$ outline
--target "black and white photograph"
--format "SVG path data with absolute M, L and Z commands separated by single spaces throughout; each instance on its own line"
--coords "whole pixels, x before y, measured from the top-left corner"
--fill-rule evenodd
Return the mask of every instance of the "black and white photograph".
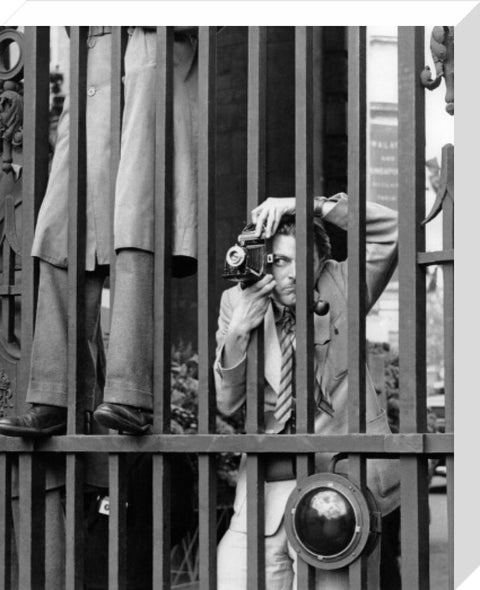
M 137 20 L 161 23 L 150 26 L 0 25 L 0 590 L 454 590 L 454 576 L 454 49 L 457 27 L 452 25 L 328 25 L 243 25 L 166 25 L 156 9 L 149 20 L 143 10 Z M 109 20 L 92 6 L 86 22 Z

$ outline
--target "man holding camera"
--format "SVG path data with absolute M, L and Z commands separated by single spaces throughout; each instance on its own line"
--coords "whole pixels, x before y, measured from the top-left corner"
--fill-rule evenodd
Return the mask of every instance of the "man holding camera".
M 228 415 L 238 411 L 246 402 L 247 353 L 252 333 L 263 323 L 264 331 L 265 382 L 264 387 L 265 430 L 267 434 L 295 433 L 295 408 L 294 399 L 296 279 L 295 198 L 280 199 L 270 198 L 252 211 L 252 219 L 256 226 L 256 235 L 272 239 L 271 272 L 250 286 L 236 286 L 224 292 L 221 301 L 217 335 L 217 353 L 214 369 L 219 410 Z M 314 257 L 315 299 L 323 302 L 314 318 L 315 364 L 315 432 L 325 434 L 346 434 L 348 430 L 347 320 L 347 261 L 337 262 L 331 259 L 330 244 L 322 219 L 344 230 L 348 229 L 348 197 L 342 193 L 330 198 L 315 197 Z M 266 587 L 270 590 L 295 589 L 296 554 L 287 539 L 283 519 L 286 502 L 296 484 L 293 459 L 288 455 L 269 455 L 265 461 L 265 541 Z M 374 203 L 367 203 L 367 276 L 366 283 L 367 311 L 376 302 L 392 275 L 397 259 L 397 222 L 395 212 Z M 247 587 L 246 506 L 246 457 L 241 462 L 232 519 L 228 530 L 220 543 L 218 551 L 218 586 L 220 590 L 242 590 Z M 394 460 L 368 460 L 367 482 L 383 515 L 393 510 L 399 503 L 399 479 Z M 367 433 L 384 434 L 390 432 L 386 415 L 379 407 L 375 390 L 367 371 Z M 348 568 L 336 570 L 317 570 L 316 587 L 331 590 L 349 589 Z M 374 588 L 378 573 L 378 550 L 369 559 L 369 588 Z M 326 471 L 332 454 L 316 453 L 316 472 Z

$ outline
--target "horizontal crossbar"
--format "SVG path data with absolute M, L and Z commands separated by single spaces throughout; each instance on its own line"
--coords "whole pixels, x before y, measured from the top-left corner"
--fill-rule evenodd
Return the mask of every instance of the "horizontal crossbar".
M 0 297 L 14 296 L 18 296 L 22 295 L 21 286 L 15 285 L 0 285 Z
M 246 434 L 236 435 L 198 434 L 182 435 L 166 434 L 135 437 L 124 435 L 74 435 L 53 437 L 42 441 L 28 441 L 20 438 L 0 437 L 0 452 L 99 453 L 130 453 L 221 453 L 225 452 L 272 453 L 348 452 L 353 454 L 391 456 L 411 454 L 425 454 L 429 455 L 454 454 L 454 435 L 449 433 L 443 434 L 429 434 L 413 433 L 408 434 L 373 435 L 367 434 L 333 435 L 308 434 L 286 435 Z
M 417 261 L 419 265 L 426 266 L 446 264 L 454 262 L 454 249 L 448 249 L 448 250 L 425 252 L 419 252 L 417 256 Z

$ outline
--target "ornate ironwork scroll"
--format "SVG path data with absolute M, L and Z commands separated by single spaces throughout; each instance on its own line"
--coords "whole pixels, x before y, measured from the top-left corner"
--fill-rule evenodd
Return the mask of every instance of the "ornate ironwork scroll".
M 23 34 L 12 28 L 2 28 L 0 32 L 0 154 L 1 158 L 0 181 L 0 316 L 1 320 L 0 339 L 0 417 L 14 411 L 18 363 L 20 356 L 20 341 L 16 332 L 20 311 L 21 279 L 21 249 L 17 226 L 20 219 L 22 198 L 22 181 L 21 177 L 23 132 L 23 88 L 24 62 L 23 55 L 24 49 Z
M 433 80 L 430 68 L 426 65 L 420 76 L 423 86 L 429 90 L 435 90 L 440 84 L 443 77 L 445 79 L 446 91 L 445 101 L 447 102 L 446 110 L 450 115 L 454 115 L 454 27 L 442 26 L 437 26 L 432 30 L 430 47 L 435 67 L 436 76 Z
M 4 29 L 0 34 L 0 80 L 3 84 L 0 94 L 0 138 L 2 142 L 2 170 L 9 173 L 12 169 L 13 156 L 12 149 L 21 146 L 22 140 L 23 110 L 23 89 L 20 81 L 23 77 L 23 34 L 13 29 Z M 14 43 L 18 46 L 19 56 L 15 64 L 10 67 L 10 46 Z
M 422 223 L 424 226 L 438 215 L 442 209 L 445 199 L 450 198 L 453 202 L 454 196 L 454 146 L 451 144 L 446 144 L 442 149 L 442 157 L 439 186 L 436 190 L 436 199 L 430 212 L 426 218 Z
M 450 115 L 454 115 L 454 27 L 433 27 L 430 45 L 436 72 L 436 79 L 432 78 L 430 69 L 427 65 L 420 76 L 423 86 L 429 90 L 433 90 L 440 85 L 442 78 L 445 78 L 446 92 L 445 100 L 447 104 L 446 110 Z M 448 197 L 453 201 L 454 195 L 454 145 L 446 144 L 442 149 L 442 158 L 439 184 L 436 188 L 436 199 L 430 212 L 422 223 L 426 224 L 437 216 L 443 208 L 443 204 Z
M 3 417 L 8 414 L 13 410 L 14 406 L 14 398 L 13 393 L 11 387 L 11 382 L 3 368 L 0 368 L 0 417 Z

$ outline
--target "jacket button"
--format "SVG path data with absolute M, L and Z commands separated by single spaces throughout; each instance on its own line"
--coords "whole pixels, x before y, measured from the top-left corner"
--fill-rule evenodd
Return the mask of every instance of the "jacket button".
M 93 48 L 96 44 L 96 39 L 94 37 L 90 37 L 87 42 L 87 46 L 90 48 Z
M 88 88 L 87 92 L 88 96 L 92 97 L 93 96 L 95 95 L 96 91 L 95 87 L 92 86 Z

